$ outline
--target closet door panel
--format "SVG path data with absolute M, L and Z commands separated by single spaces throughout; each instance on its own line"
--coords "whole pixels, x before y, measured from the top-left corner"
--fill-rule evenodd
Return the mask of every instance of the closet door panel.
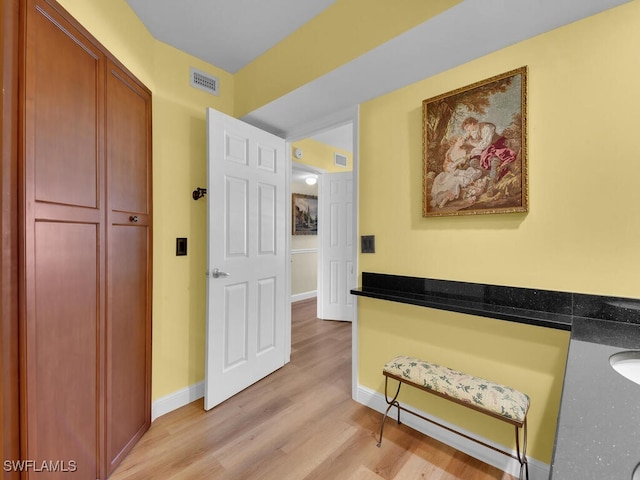
M 83 30 L 51 2 L 43 0 L 22 1 L 24 24 L 24 69 L 22 95 L 23 109 L 20 201 L 21 205 L 21 356 L 21 456 L 26 459 L 62 461 L 58 468 L 75 466 L 74 478 L 90 480 L 104 477 L 102 464 L 104 408 L 104 323 L 106 318 L 105 299 L 105 190 L 98 185 L 104 182 L 104 88 L 105 57 Z M 30 472 L 29 478 L 60 478 L 61 472 Z
M 107 237 L 108 287 L 107 310 L 107 467 L 107 474 L 113 470 L 150 425 L 151 407 L 150 385 L 151 339 L 151 186 L 151 129 L 151 97 L 149 93 L 114 64 L 108 61 L 106 82 L 107 90 L 106 123 L 107 127 L 107 218 L 108 228 Z
M 146 263 L 138 259 L 146 257 L 148 241 L 146 226 L 136 227 L 114 225 L 111 230 L 110 243 L 110 272 L 109 295 L 114 301 L 110 302 L 108 332 L 109 357 L 107 379 L 108 400 L 107 405 L 108 418 L 107 429 L 107 455 L 112 464 L 108 468 L 109 472 L 121 460 L 121 456 L 133 445 L 132 441 L 140 436 L 148 428 L 150 401 L 145 388 L 148 382 L 147 371 L 148 331 L 145 319 L 147 314 L 146 301 L 148 287 Z
M 150 165 L 147 161 L 149 155 L 148 132 L 149 124 L 150 100 L 149 95 L 129 79 L 113 64 L 109 63 L 107 81 L 107 127 L 108 137 L 107 150 L 109 182 L 109 206 L 111 210 L 147 214 L 149 207 Z
M 104 66 L 103 56 L 83 40 L 80 34 L 76 32 L 53 12 L 45 12 L 42 6 L 37 5 L 29 10 L 29 31 L 27 57 L 27 119 L 30 129 L 38 133 L 29 139 L 29 156 L 35 161 L 35 200 L 94 208 L 99 207 L 99 159 L 98 130 L 102 107 L 100 93 L 102 87 Z
M 72 468 L 69 462 L 74 461 L 77 468 L 74 478 L 93 479 L 100 477 L 97 462 L 99 421 L 98 414 L 98 373 L 99 365 L 98 352 L 99 330 L 96 318 L 99 307 L 100 290 L 99 271 L 100 260 L 99 243 L 99 230 L 95 224 L 82 224 L 55 222 L 36 222 L 35 227 L 35 308 L 29 319 L 30 341 L 27 347 L 32 362 L 29 366 L 29 398 L 31 402 L 29 457 L 39 461 L 62 460 L 67 468 Z M 40 474 L 37 478 L 49 478 L 49 474 Z

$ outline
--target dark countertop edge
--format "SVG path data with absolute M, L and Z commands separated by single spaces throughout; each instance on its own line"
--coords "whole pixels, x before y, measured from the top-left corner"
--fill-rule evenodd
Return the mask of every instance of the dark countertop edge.
M 557 314 L 541 311 L 523 309 L 449 299 L 443 299 L 438 301 L 415 294 L 387 291 L 375 290 L 368 288 L 359 288 L 350 290 L 353 295 L 391 301 L 449 311 L 474 315 L 518 323 L 570 331 L 573 317 L 572 315 Z
M 368 272 L 362 272 L 362 286 L 350 290 L 352 294 L 362 296 L 456 312 L 526 324 L 570 331 L 573 320 L 580 318 L 589 318 L 625 324 L 640 324 L 640 298 L 615 297 L 598 295 L 486 284 Z

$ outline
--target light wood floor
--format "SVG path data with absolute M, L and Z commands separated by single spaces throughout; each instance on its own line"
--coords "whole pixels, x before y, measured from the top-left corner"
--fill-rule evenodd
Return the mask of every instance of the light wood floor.
M 375 437 L 382 415 L 351 400 L 351 324 L 318 320 L 315 316 L 315 299 L 295 303 L 292 310 L 292 348 L 291 363 L 207 413 L 203 409 L 203 401 L 199 400 L 159 418 L 109 479 L 113 480 L 182 479 L 257 480 L 413 480 L 422 479 L 445 480 L 512 480 L 511 476 L 391 420 L 387 420 L 382 448 L 377 448 Z

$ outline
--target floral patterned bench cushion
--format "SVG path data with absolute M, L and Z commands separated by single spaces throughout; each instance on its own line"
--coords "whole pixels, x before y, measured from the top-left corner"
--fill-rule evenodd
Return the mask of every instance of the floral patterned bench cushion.
M 524 422 L 529 406 L 530 400 L 527 395 L 509 387 L 426 361 L 416 358 L 405 356 L 398 356 L 387 363 L 382 371 L 403 379 L 406 383 L 410 383 L 458 400 L 476 407 L 520 423 Z

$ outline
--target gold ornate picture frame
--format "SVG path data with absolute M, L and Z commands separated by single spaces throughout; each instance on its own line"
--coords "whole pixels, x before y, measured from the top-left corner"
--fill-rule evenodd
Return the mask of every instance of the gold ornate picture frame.
M 525 66 L 423 101 L 423 217 L 522 212 L 528 212 L 527 105 L 527 67 Z

